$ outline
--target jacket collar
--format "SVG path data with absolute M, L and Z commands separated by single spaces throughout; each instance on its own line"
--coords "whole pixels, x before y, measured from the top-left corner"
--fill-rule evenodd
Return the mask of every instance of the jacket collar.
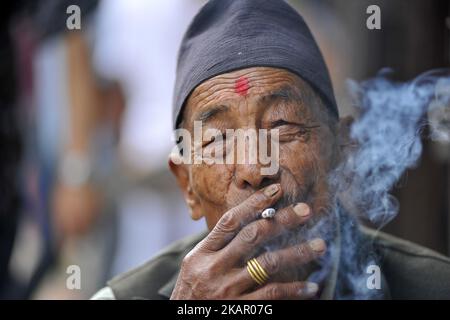
M 172 293 L 175 287 L 177 279 L 178 279 L 179 271 L 179 269 L 178 268 L 174 275 L 170 278 L 168 282 L 166 283 L 159 289 L 158 294 L 168 299 L 170 299 Z

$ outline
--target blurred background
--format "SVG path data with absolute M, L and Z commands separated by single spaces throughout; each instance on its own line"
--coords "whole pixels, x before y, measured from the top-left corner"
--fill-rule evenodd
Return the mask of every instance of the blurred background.
M 206 228 L 203 221 L 191 222 L 181 195 L 167 168 L 167 157 L 173 145 L 171 130 L 171 102 L 178 46 L 188 23 L 206 0 L 39 0 L 21 0 L 2 5 L 0 29 L 0 299 L 86 299 L 106 284 L 106 280 L 147 260 L 170 242 Z M 329 67 L 341 116 L 354 114 L 346 88 L 346 79 L 362 80 L 374 76 L 381 68 L 391 67 L 397 80 L 409 80 L 430 69 L 450 67 L 450 4 L 448 0 L 372 0 L 290 0 L 308 23 L 319 44 Z M 400 213 L 384 230 L 446 254 L 450 255 L 450 146 L 448 142 L 430 141 L 424 129 L 424 151 L 418 167 L 407 172 L 393 191 L 400 203 Z M 366 28 L 367 6 L 377 4 L 381 10 L 381 30 L 370 30 Z M 67 7 L 76 4 L 81 10 L 81 30 L 67 29 Z M 66 285 L 70 265 L 80 266 L 81 288 L 70 289 Z

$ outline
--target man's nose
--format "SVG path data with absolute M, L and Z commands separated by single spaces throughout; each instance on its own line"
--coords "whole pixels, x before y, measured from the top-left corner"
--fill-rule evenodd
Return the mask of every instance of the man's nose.
M 246 189 L 250 187 L 255 190 L 262 188 L 273 183 L 279 182 L 279 173 L 271 175 L 261 175 L 261 165 L 257 164 L 242 164 L 240 165 L 236 165 L 235 178 L 236 185 L 240 189 Z

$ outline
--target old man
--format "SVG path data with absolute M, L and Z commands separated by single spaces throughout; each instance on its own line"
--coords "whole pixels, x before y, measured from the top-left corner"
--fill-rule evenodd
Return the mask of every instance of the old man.
M 344 155 L 347 138 L 344 121 L 340 121 L 327 69 L 320 52 L 307 26 L 299 14 L 283 1 L 245 0 L 210 0 L 198 13 L 187 30 L 179 52 L 173 111 L 173 127 L 194 135 L 195 124 L 199 123 L 203 131 L 210 129 L 220 133 L 203 139 L 192 147 L 180 144 L 169 160 L 169 165 L 183 193 L 193 219 L 205 218 L 208 232 L 177 242 L 143 265 L 110 281 L 94 298 L 103 299 L 300 299 L 375 298 L 379 299 L 450 298 L 450 260 L 432 251 L 399 239 L 361 227 L 342 209 L 337 216 L 328 177 Z M 268 132 L 268 141 L 276 137 L 277 144 L 267 150 L 276 154 L 277 170 L 269 173 L 262 170 L 267 165 L 259 161 L 219 162 L 230 153 L 250 153 L 250 147 L 229 149 L 237 136 L 227 133 L 230 129 L 254 130 Z M 358 265 L 363 255 L 374 259 L 373 271 L 380 278 L 373 281 L 349 281 L 350 271 L 365 275 L 367 264 Z M 354 268 L 345 265 L 341 238 L 352 239 L 355 250 Z M 207 151 L 216 161 L 187 162 L 181 160 Z M 311 230 L 324 219 L 332 226 L 326 234 L 301 231 Z M 339 228 L 344 222 L 354 227 Z

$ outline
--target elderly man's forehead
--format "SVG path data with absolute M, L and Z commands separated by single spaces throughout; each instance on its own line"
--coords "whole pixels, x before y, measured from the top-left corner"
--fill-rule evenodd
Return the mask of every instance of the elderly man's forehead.
M 220 101 L 225 102 L 229 100 L 238 99 L 243 96 L 255 97 L 264 100 L 276 98 L 283 99 L 299 99 L 305 91 L 311 91 L 309 85 L 293 73 L 287 70 L 283 69 L 264 67 L 255 67 L 235 71 L 219 75 L 204 82 L 197 87 L 190 96 L 186 104 L 191 107 L 200 108 L 209 106 L 211 104 L 216 104 Z

